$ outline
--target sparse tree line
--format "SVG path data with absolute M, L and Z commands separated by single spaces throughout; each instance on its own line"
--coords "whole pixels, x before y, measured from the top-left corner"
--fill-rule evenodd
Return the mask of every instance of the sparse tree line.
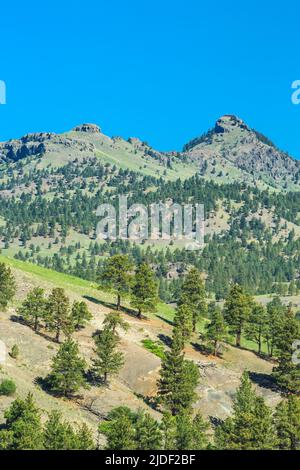
M 106 448 L 114 450 L 133 449 L 176 449 L 180 450 L 213 449 L 300 449 L 300 429 L 299 366 L 292 364 L 291 345 L 293 340 L 299 338 L 299 325 L 290 309 L 283 306 L 277 297 L 265 309 L 256 303 L 239 285 L 233 285 L 224 305 L 223 311 L 214 305 L 207 306 L 205 288 L 200 272 L 193 268 L 185 278 L 175 314 L 171 345 L 162 360 L 157 396 L 153 405 L 163 415 L 160 421 L 147 412 L 132 412 L 127 406 L 113 409 L 99 426 L 99 431 L 106 439 Z M 241 345 L 241 338 L 248 335 L 260 345 L 263 341 L 268 342 L 270 355 L 276 353 L 278 364 L 274 369 L 274 376 L 286 395 L 274 412 L 253 390 L 248 374 L 244 373 L 234 401 L 232 416 L 212 428 L 194 408 L 200 376 L 198 366 L 185 358 L 184 346 L 196 332 L 198 321 L 209 312 L 211 316 L 206 328 L 207 339 L 212 342 L 214 354 L 218 353 L 218 343 L 225 341 L 227 333 L 235 334 L 237 347 Z M 107 383 L 110 375 L 117 374 L 125 360 L 119 348 L 120 341 L 119 330 L 127 330 L 128 326 L 118 310 L 106 315 L 102 330 L 94 334 L 95 354 L 90 368 L 80 354 L 79 346 L 71 337 L 69 329 L 64 330 L 60 322 L 58 330 L 64 332 L 67 338 L 53 358 L 50 372 L 44 381 L 50 392 L 70 398 L 81 389 L 97 383 Z M 41 425 L 41 414 L 30 395 L 24 401 L 17 399 L 5 413 L 6 424 L 0 434 L 0 449 L 75 449 L 94 449 L 99 447 L 87 427 L 75 427 L 63 421 L 59 414 L 51 414 L 45 425 Z M 102 281 L 117 294 L 116 307 L 120 308 L 123 296 L 132 291 L 131 303 L 138 311 L 138 316 L 153 309 L 157 286 L 150 275 L 149 266 L 143 264 L 134 270 L 129 258 L 123 255 L 117 255 L 108 260 L 102 275 Z M 15 289 L 14 280 L 9 268 L 0 264 L 0 301 L 3 309 L 12 297 Z M 39 290 L 28 294 L 19 310 L 31 314 L 27 319 L 35 329 L 37 306 L 44 293 Z M 57 316 L 66 311 L 66 298 L 60 290 L 46 300 Z M 54 330 L 57 336 L 58 326 L 54 322 Z M 265 322 L 270 314 L 271 320 Z
M 152 269 L 147 263 L 141 262 L 138 266 L 134 266 L 133 262 L 128 255 L 117 254 L 107 259 L 99 276 L 100 284 L 100 288 L 106 288 L 114 292 L 117 298 L 116 305 L 116 309 L 120 310 L 122 298 L 130 297 L 130 302 L 131 306 L 137 309 L 137 315 L 140 319 L 144 313 L 155 311 L 157 304 L 159 300 L 158 295 L 158 286 Z
M 54 333 L 56 342 L 59 344 L 62 332 L 66 337 L 70 337 L 74 332 L 79 330 L 84 327 L 89 320 L 91 320 L 92 316 L 85 302 L 81 301 L 76 301 L 71 305 L 70 301 L 62 288 L 54 288 L 47 298 L 42 288 L 36 287 L 29 292 L 18 311 L 22 319 L 33 328 L 35 332 L 39 332 L 41 328 Z

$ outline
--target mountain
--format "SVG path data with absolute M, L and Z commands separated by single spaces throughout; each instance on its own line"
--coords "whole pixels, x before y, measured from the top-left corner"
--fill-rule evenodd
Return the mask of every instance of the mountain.
M 243 284 L 252 294 L 263 294 L 286 289 L 291 281 L 299 281 L 300 237 L 300 193 L 297 181 L 299 163 L 281 152 L 266 138 L 234 116 L 223 116 L 207 134 L 186 144 L 182 152 L 159 152 L 137 138 L 123 139 L 119 137 L 107 137 L 95 124 L 83 124 L 64 134 L 42 133 L 29 134 L 20 139 L 0 144 L 0 249 L 4 255 L 93 281 L 97 279 L 104 259 L 120 251 L 129 253 L 137 263 L 145 256 L 156 272 L 161 286 L 161 298 L 166 301 L 176 301 L 180 279 L 193 264 L 206 276 L 208 289 L 220 299 L 226 296 L 231 281 Z M 183 240 L 145 240 L 139 245 L 121 240 L 102 242 L 97 239 L 96 229 L 98 224 L 97 209 L 101 203 L 117 204 L 120 193 L 129 196 L 129 204 L 142 203 L 149 207 L 152 203 L 172 201 L 178 203 L 202 203 L 205 208 L 205 246 L 200 257 L 198 252 L 187 254 Z
M 159 152 L 137 138 L 130 138 L 126 140 L 120 137 L 109 137 L 102 133 L 100 128 L 94 124 L 85 124 L 77 126 L 70 131 L 62 134 L 46 133 L 33 133 L 16 140 L 0 143 L 0 162 L 4 164 L 16 162 L 31 157 L 35 157 L 37 167 L 42 168 L 48 165 L 58 167 L 76 159 L 82 160 L 94 157 L 98 158 L 104 163 L 109 163 L 121 168 L 133 170 L 143 174 L 174 180 L 178 178 L 186 179 L 195 174 L 199 174 L 206 180 L 212 180 L 223 183 L 241 181 L 257 185 L 262 188 L 269 187 L 287 190 L 299 190 L 300 163 L 275 147 L 270 140 L 258 132 L 250 128 L 238 117 L 231 115 L 226 115 L 219 118 L 214 127 L 205 134 L 192 140 L 186 144 L 181 152 Z
M 183 149 L 190 161 L 199 162 L 202 167 L 212 165 L 221 167 L 221 171 L 229 171 L 233 168 L 241 171 L 245 174 L 253 176 L 253 182 L 258 179 L 272 186 L 286 187 L 298 185 L 300 173 L 300 166 L 299 161 L 295 160 L 285 153 L 276 148 L 274 144 L 267 138 L 258 132 L 249 128 L 242 120 L 233 115 L 225 115 L 218 120 L 212 130 L 186 144 Z

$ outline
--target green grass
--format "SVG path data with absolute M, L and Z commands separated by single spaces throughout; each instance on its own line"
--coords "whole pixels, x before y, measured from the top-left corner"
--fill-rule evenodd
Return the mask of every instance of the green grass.
M 157 341 L 156 342 L 150 339 L 145 339 L 141 341 L 145 349 L 146 349 L 157 356 L 158 357 L 163 360 L 165 357 L 165 351 L 161 343 Z
M 108 293 L 98 289 L 97 284 L 77 277 L 62 273 L 49 269 L 27 262 L 26 262 L 0 255 L 0 262 L 4 262 L 8 265 L 25 273 L 39 280 L 48 282 L 52 284 L 74 292 L 74 293 L 82 295 L 87 295 L 96 300 L 101 302 L 111 302 L 112 298 L 112 295 Z
M 4 262 L 10 266 L 43 281 L 45 281 L 71 291 L 77 294 L 89 296 L 97 301 L 103 302 L 114 303 L 114 294 L 99 289 L 96 283 L 91 282 L 77 277 L 62 273 L 27 262 L 26 262 L 0 255 L 0 262 Z M 157 311 L 151 314 L 148 314 L 149 318 L 153 318 L 157 317 L 170 324 L 173 320 L 175 312 L 175 308 L 173 306 L 160 302 L 157 307 Z M 247 339 L 243 336 L 242 339 L 242 347 L 251 351 L 257 352 L 257 344 L 254 342 Z M 204 333 L 205 329 L 205 326 L 209 320 L 203 318 L 199 320 L 197 327 L 197 333 Z M 234 336 L 229 336 L 228 344 L 235 345 L 235 340 Z M 129 307 L 130 303 L 127 299 L 124 299 L 123 304 L 125 307 Z M 267 354 L 267 348 L 265 342 L 262 347 L 262 352 Z

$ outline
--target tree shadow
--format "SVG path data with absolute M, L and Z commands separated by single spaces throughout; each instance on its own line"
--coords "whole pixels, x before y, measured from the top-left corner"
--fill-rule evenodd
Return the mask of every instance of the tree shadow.
M 52 396 L 59 396 L 52 391 L 47 377 L 41 377 L 39 376 L 34 379 L 34 384 L 41 388 L 43 391 L 51 395 Z
M 171 320 L 167 319 L 164 317 L 158 314 L 156 314 L 156 317 L 160 319 L 165 322 L 171 326 L 174 326 L 174 322 Z
M 220 418 L 213 416 L 208 416 L 208 420 L 213 428 L 217 428 L 219 426 L 224 423 L 224 422 L 225 421 Z
M 95 375 L 94 371 L 91 369 L 90 369 L 86 372 L 85 377 L 86 380 L 90 386 L 100 387 L 104 387 L 108 388 L 109 386 L 109 382 L 105 383 L 104 378 L 100 377 Z
M 75 399 L 82 399 L 84 395 L 76 394 L 71 394 L 65 395 L 56 391 L 52 390 L 50 385 L 48 376 L 44 377 L 46 378 L 40 377 L 36 377 L 34 380 L 34 384 L 41 388 L 43 391 L 52 396 L 58 398 L 66 398 L 70 400 Z
M 163 334 L 158 334 L 158 336 L 159 340 L 163 343 L 168 347 L 171 347 L 172 343 L 172 338 L 170 336 Z
M 11 315 L 10 317 L 10 321 L 15 322 L 28 327 L 29 328 L 36 334 L 47 340 L 56 344 L 58 344 L 54 337 L 50 336 L 49 334 L 44 331 L 40 330 L 35 331 L 31 324 L 25 321 L 22 317 L 22 316 L 15 315 Z
M 156 397 L 149 396 L 145 396 L 142 394 L 135 392 L 134 393 L 134 394 L 137 398 L 141 400 L 148 406 L 154 410 L 158 411 L 159 409 L 159 404 Z
M 212 349 L 209 347 L 203 344 L 195 343 L 191 343 L 191 345 L 195 351 L 196 351 L 206 356 L 208 356 L 212 354 Z
M 116 304 L 100 300 L 90 296 L 84 294 L 83 298 L 95 304 L 104 306 L 105 307 L 114 310 L 116 310 Z M 133 309 L 128 307 L 122 306 L 121 306 L 119 311 L 128 315 L 135 318 L 139 318 L 137 312 Z M 143 315 L 142 314 L 141 319 L 145 320 L 149 319 L 145 316 Z
M 14 315 L 14 314 L 10 316 L 10 321 L 24 325 L 30 327 L 30 325 L 21 317 L 23 316 Z
M 283 392 L 280 388 L 276 383 L 275 379 L 271 376 L 267 374 L 254 372 L 249 372 L 249 377 L 252 382 L 258 385 L 263 388 L 268 389 L 274 392 Z

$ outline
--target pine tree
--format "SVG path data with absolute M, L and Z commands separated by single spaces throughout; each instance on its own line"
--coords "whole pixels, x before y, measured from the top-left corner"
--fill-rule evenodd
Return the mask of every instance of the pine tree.
M 44 289 L 37 287 L 30 291 L 18 311 L 25 321 L 33 325 L 34 331 L 38 331 L 40 325 L 40 321 L 45 319 L 46 315 L 46 300 L 44 296 Z
M 0 308 L 4 310 L 7 306 L 9 301 L 11 301 L 15 294 L 16 290 L 16 286 L 14 277 L 9 266 L 8 268 L 4 263 L 0 263 Z
M 92 315 L 88 308 L 88 307 L 86 303 L 82 301 L 80 302 L 77 301 L 73 303 L 71 313 L 71 322 L 73 323 L 75 330 L 78 330 L 82 328 L 86 325 L 86 323 L 92 319 Z
M 206 295 L 205 288 L 203 282 L 201 278 L 201 273 L 197 269 L 193 267 L 188 273 L 185 278 L 184 282 L 181 289 L 181 293 L 179 301 L 179 305 L 184 304 L 189 305 L 192 311 L 193 319 L 192 318 L 193 328 L 193 332 L 195 332 L 197 322 L 201 316 L 205 314 L 207 308 L 206 303 Z
M 107 450 L 130 450 L 135 449 L 136 445 L 135 440 L 135 429 L 133 423 L 133 417 L 132 413 L 129 408 L 125 407 L 120 407 L 111 411 L 108 415 L 108 420 L 105 422 L 100 424 L 99 429 L 101 433 L 105 435 L 107 440 L 106 447 Z
M 249 295 L 245 293 L 242 287 L 235 283 L 231 288 L 228 296 L 226 299 L 224 307 L 224 317 L 226 321 L 230 328 L 231 332 L 236 335 L 236 346 L 239 347 L 241 346 L 241 336 L 245 325 L 249 318 L 250 313 L 251 309 L 252 300 Z
M 220 343 L 226 339 L 227 335 L 227 331 L 223 315 L 220 308 L 218 306 L 214 306 L 214 308 L 211 313 L 210 323 L 206 325 L 206 337 L 213 345 L 213 352 L 214 356 L 217 356 L 220 347 Z
M 275 341 L 275 346 L 278 353 L 278 366 L 273 368 L 273 376 L 276 380 L 278 385 L 287 393 L 292 393 L 299 394 L 300 386 L 300 364 L 294 362 L 293 358 L 294 352 L 293 345 L 295 341 L 299 340 L 300 336 L 300 324 L 296 319 L 290 307 L 288 308 L 284 316 L 281 331 L 277 333 Z
M 65 396 L 68 397 L 72 395 L 82 387 L 86 388 L 87 386 L 85 375 L 86 361 L 80 357 L 79 352 L 78 344 L 74 341 L 68 338 L 60 347 L 57 355 L 53 358 L 52 363 L 51 371 L 46 380 L 52 391 Z
M 102 284 L 115 292 L 117 296 L 117 310 L 119 310 L 121 305 L 121 300 L 122 296 L 129 293 L 132 280 L 132 276 L 130 272 L 134 266 L 127 255 L 117 254 L 108 259 L 105 264 L 103 271 L 100 277 Z
M 287 400 L 283 400 L 277 405 L 275 414 L 274 419 L 277 431 L 278 440 L 279 448 L 285 450 L 300 450 L 300 398 L 292 395 L 290 395 Z
M 176 309 L 174 319 L 174 327 L 176 331 L 180 334 L 184 342 L 188 341 L 191 337 L 193 329 L 193 314 L 192 310 L 190 306 L 186 304 L 180 304 Z
M 149 413 L 144 413 L 140 412 L 137 419 L 135 428 L 136 430 L 135 434 L 136 448 L 138 450 L 157 450 L 161 449 L 162 445 L 162 435 L 159 424 L 155 419 L 151 417 Z
M 193 419 L 189 413 L 185 412 L 181 412 L 176 418 L 176 450 L 202 450 L 208 448 L 208 439 L 206 433 L 209 425 L 205 422 L 200 414 L 197 414 L 194 419 Z
M 70 307 L 69 300 L 62 288 L 54 288 L 51 293 L 47 301 L 47 325 L 50 330 L 56 332 L 56 336 L 55 339 L 57 343 L 59 343 L 61 331 L 67 334 L 70 332 L 70 328 L 72 324 L 70 316 Z
M 257 343 L 258 349 L 258 353 L 261 354 L 263 341 L 267 334 L 268 330 L 268 318 L 266 310 L 264 306 L 259 304 L 255 303 L 252 308 L 250 314 L 248 322 L 245 329 L 245 334 L 246 338 L 253 341 Z
M 163 413 L 163 418 L 161 422 L 161 427 L 163 439 L 163 449 L 166 450 L 175 450 L 176 448 L 176 431 L 177 433 L 176 424 L 176 417 L 167 411 Z
M 0 438 L 5 443 L 6 449 L 19 450 L 38 450 L 43 448 L 43 444 L 42 429 L 40 413 L 34 402 L 32 394 L 28 394 L 25 400 L 17 399 L 12 403 L 9 409 L 5 412 L 4 416 L 6 420 L 5 427 L 1 433 Z M 0 444 L 0 449 L 2 445 Z
M 276 343 L 278 335 L 282 332 L 283 325 L 286 308 L 281 301 L 280 296 L 275 296 L 267 306 L 267 326 L 265 336 L 266 334 L 266 339 L 268 348 L 268 352 L 271 358 L 273 356 Z
M 95 448 L 95 443 L 93 437 L 92 431 L 84 422 L 83 424 L 79 426 L 76 432 L 75 439 L 75 450 L 94 450 Z
M 156 281 L 152 270 L 148 264 L 143 263 L 138 266 L 133 280 L 133 284 L 131 293 L 132 297 L 131 304 L 133 307 L 138 309 L 138 318 L 141 318 L 142 313 L 155 311 L 156 306 L 158 302 L 158 286 Z
M 43 430 L 44 448 L 47 450 L 90 450 L 95 449 L 95 443 L 91 431 L 86 424 L 78 425 L 74 428 L 70 423 L 63 421 L 61 413 L 55 410 L 50 413 Z
M 62 417 L 61 413 L 54 409 L 49 415 L 48 419 L 45 424 L 44 429 L 43 438 L 44 436 L 44 448 L 47 450 L 67 450 L 72 448 L 72 443 L 74 439 L 74 433 L 72 428 L 66 423 L 62 421 Z
M 116 311 L 112 311 L 107 314 L 106 314 L 105 318 L 103 322 L 104 327 L 106 327 L 115 334 L 117 334 L 117 328 L 119 328 L 125 331 L 129 330 L 129 323 L 124 320 L 123 319 L 120 312 Z
M 252 388 L 248 373 L 244 372 L 241 381 L 241 385 L 237 391 L 233 406 L 233 416 L 226 419 L 222 424 L 217 427 L 215 435 L 216 443 L 217 447 L 221 449 L 252 450 L 258 450 L 273 449 L 276 445 L 275 431 L 272 419 L 271 411 L 264 402 L 263 398 L 257 396 Z
M 184 355 L 182 352 L 182 338 L 175 334 L 172 341 L 171 350 L 166 353 L 165 358 L 162 362 L 160 377 L 158 384 L 158 395 L 160 400 L 173 415 L 177 415 L 183 410 L 188 410 L 191 406 L 196 396 L 194 392 L 199 380 L 199 372 L 197 366 L 193 363 L 184 359 Z
M 123 365 L 124 363 L 124 357 L 122 353 L 116 349 L 119 343 L 119 339 L 117 335 L 107 326 L 96 335 L 94 339 L 96 347 L 95 352 L 97 354 L 97 358 L 93 362 L 94 364 L 93 369 L 93 373 L 94 377 L 98 380 L 102 378 L 105 385 L 107 384 L 109 375 L 117 374 Z

